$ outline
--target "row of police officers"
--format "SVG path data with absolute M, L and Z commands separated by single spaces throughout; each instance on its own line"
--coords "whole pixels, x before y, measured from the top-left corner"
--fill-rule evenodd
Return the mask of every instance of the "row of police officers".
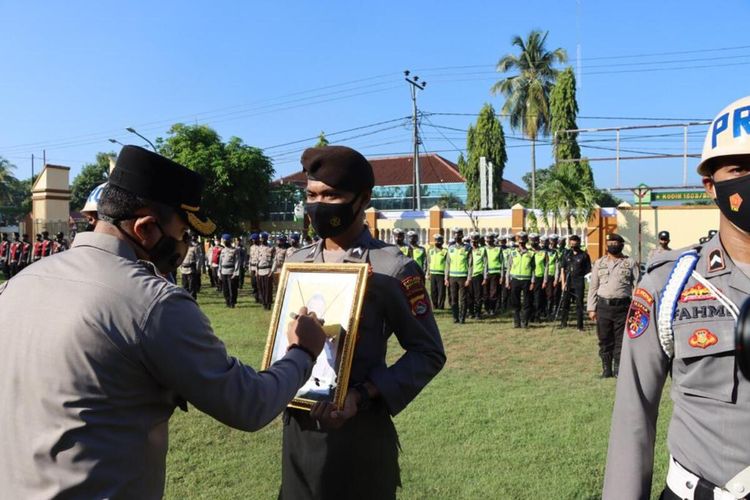
M 36 240 L 33 244 L 29 242 L 27 233 L 20 237 L 19 233 L 13 233 L 12 239 L 9 239 L 8 234 L 4 233 L 0 237 L 0 268 L 6 280 L 16 275 L 25 267 L 48 256 L 59 253 L 68 249 L 69 245 L 62 232 L 58 233 L 54 240 L 50 239 L 48 231 L 36 235 Z

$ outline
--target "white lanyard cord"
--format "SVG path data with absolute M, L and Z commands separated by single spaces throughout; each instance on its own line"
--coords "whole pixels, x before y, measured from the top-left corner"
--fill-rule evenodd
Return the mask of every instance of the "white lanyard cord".
M 705 278 L 697 272 L 693 270 L 692 277 L 708 289 L 716 296 L 718 301 L 724 305 L 729 311 L 736 322 L 739 314 L 739 309 L 737 305 L 732 302 L 727 296 L 720 291 Z

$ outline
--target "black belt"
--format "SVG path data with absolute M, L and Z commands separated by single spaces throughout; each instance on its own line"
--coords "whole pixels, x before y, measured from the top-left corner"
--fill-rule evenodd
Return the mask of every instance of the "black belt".
M 631 301 L 630 297 L 625 298 L 610 298 L 612 299 L 604 298 L 599 298 L 599 301 L 610 306 L 616 306 L 629 305 Z

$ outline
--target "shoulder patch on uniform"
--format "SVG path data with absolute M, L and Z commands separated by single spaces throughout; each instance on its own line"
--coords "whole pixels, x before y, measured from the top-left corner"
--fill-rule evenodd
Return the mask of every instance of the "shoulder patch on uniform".
M 430 309 L 425 287 L 422 278 L 417 275 L 410 275 L 401 280 L 401 286 L 408 301 L 412 312 L 416 316 L 424 316 Z
M 696 348 L 705 349 L 709 347 L 718 343 L 718 337 L 714 333 L 704 327 L 695 331 L 691 336 L 688 341 L 688 343 L 691 347 Z
M 650 312 L 648 308 L 639 302 L 632 300 L 626 321 L 626 328 L 629 338 L 634 339 L 640 337 L 645 332 L 649 325 L 650 321 Z
M 634 296 L 643 300 L 650 306 L 654 305 L 654 301 L 653 297 L 646 289 L 642 288 L 639 288 L 635 290 Z
M 722 270 L 726 268 L 725 260 L 721 248 L 716 248 L 712 251 L 711 251 L 708 257 L 708 272 L 714 272 Z

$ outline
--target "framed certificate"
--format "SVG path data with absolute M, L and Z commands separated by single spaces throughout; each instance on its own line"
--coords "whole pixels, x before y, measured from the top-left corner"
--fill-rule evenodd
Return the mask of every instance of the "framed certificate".
M 261 369 L 266 369 L 286 354 L 288 343 L 286 332 L 295 314 L 304 306 L 321 320 L 327 337 L 323 348 L 314 365 L 311 376 L 301 388 L 289 406 L 309 410 L 317 401 L 330 401 L 342 409 L 346 395 L 361 311 L 367 282 L 369 265 L 365 264 L 286 263 L 282 269 Z

